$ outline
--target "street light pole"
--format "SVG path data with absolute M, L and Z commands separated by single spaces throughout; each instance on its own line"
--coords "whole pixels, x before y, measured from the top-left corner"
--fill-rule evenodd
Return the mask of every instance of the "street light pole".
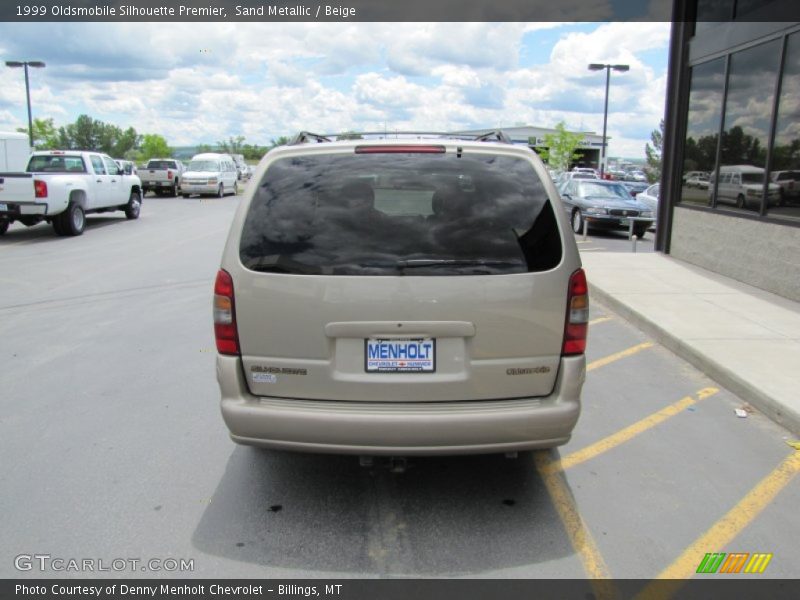
M 29 85 L 29 77 L 28 70 L 29 66 L 36 68 L 42 68 L 46 66 L 44 62 L 40 61 L 6 61 L 6 66 L 13 68 L 24 67 L 26 95 L 27 104 L 29 143 L 32 150 L 34 145 L 33 133 L 32 116 L 30 96 Z
M 603 129 L 600 168 L 600 175 L 603 179 L 605 175 L 605 165 L 607 158 L 607 127 L 608 105 L 610 82 L 610 73 L 612 69 L 621 72 L 629 71 L 629 65 L 617 64 L 618 65 L 593 63 L 588 66 L 589 70 L 596 71 L 606 69 L 606 75 L 605 98 L 604 108 Z

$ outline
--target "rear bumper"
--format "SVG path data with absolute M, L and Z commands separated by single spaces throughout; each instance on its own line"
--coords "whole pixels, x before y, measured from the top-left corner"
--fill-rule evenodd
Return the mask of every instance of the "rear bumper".
M 546 397 L 488 401 L 392 403 L 384 402 L 346 402 L 257 397 L 248 393 L 239 357 L 217 356 L 217 376 L 222 396 L 221 411 L 232 438 L 236 443 L 307 452 L 372 455 L 436 455 L 497 453 L 558 446 L 568 441 L 580 413 L 580 393 L 585 377 L 585 360 L 583 356 L 562 358 L 555 387 L 551 395 Z

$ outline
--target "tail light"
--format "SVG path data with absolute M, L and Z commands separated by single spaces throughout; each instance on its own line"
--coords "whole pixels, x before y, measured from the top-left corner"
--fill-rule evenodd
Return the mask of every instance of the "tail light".
M 46 182 L 41 180 L 34 180 L 34 184 L 35 196 L 37 198 L 47 198 L 48 194 L 48 191 Z
M 170 170 L 168 170 L 167 173 L 167 178 L 170 180 L 174 179 L 173 178 L 173 172 Z
M 563 356 L 583 354 L 585 352 L 588 327 L 589 302 L 587 281 L 583 269 L 578 269 L 570 276 L 569 286 L 566 321 L 562 351 Z
M 229 273 L 221 269 L 217 273 L 214 290 L 213 317 L 217 351 L 221 354 L 238 356 L 240 352 L 239 348 L 235 315 L 234 289 L 232 279 Z

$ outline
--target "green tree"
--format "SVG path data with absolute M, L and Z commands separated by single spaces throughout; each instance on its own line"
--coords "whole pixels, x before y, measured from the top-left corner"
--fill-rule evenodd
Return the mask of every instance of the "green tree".
M 567 131 L 563 121 L 555 125 L 556 133 L 549 133 L 544 136 L 544 144 L 546 147 L 540 153 L 542 158 L 554 169 L 567 170 L 571 161 L 578 159 L 581 155 L 575 151 L 583 141 L 584 137 L 581 133 Z M 531 145 L 535 144 L 536 139 L 532 138 L 528 141 Z
M 647 172 L 649 181 L 654 182 L 661 179 L 662 154 L 664 122 L 662 118 L 658 129 L 652 131 L 650 136 L 652 144 L 647 143 L 645 147 L 645 151 L 648 167 Z
M 36 149 L 54 149 L 58 148 L 58 132 L 55 126 L 52 118 L 44 119 L 35 118 L 32 123 L 33 135 L 33 144 Z M 28 133 L 28 128 L 18 128 L 17 131 L 23 133 Z
M 231 154 L 243 154 L 242 150 L 243 148 L 245 137 L 240 135 L 235 137 L 230 136 L 228 141 L 219 141 L 217 144 L 221 152 Z
M 272 149 L 278 146 L 286 145 L 291 141 L 289 137 L 285 136 L 281 136 L 275 140 L 274 138 L 270 141 L 270 145 L 269 149 Z
M 351 131 L 347 131 L 338 135 L 337 138 L 339 140 L 354 140 L 363 139 L 363 136 L 355 132 Z
M 160 135 L 156 134 L 144 134 L 142 137 L 140 151 L 138 160 L 145 161 L 155 157 L 168 157 L 172 155 L 172 150 L 168 145 L 166 139 Z

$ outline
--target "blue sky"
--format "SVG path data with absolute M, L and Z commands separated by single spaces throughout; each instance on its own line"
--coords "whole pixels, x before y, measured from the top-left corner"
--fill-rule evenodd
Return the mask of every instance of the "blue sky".
M 609 115 L 610 156 L 644 157 L 644 146 L 663 115 L 670 23 L 281 23 L 221 23 L 164 23 L 0 23 L 0 60 L 44 60 L 48 67 L 30 72 L 33 115 L 63 126 L 83 114 L 123 127 L 133 126 L 139 133 L 160 133 L 174 146 L 213 142 L 242 134 L 247 142 L 261 144 L 302 129 L 323 132 L 350 130 L 451 130 L 525 124 L 550 127 L 563 120 L 570 129 L 601 132 L 605 74 L 587 71 L 588 62 L 629 63 L 629 73 L 612 75 Z M 12 130 L 27 123 L 22 71 L 0 68 L 0 130 Z

